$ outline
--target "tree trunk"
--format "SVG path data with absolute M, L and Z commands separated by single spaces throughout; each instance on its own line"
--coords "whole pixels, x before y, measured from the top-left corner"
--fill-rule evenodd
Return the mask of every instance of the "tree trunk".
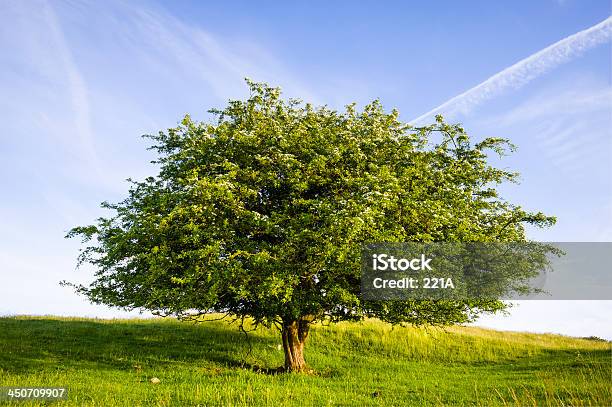
M 290 372 L 302 372 L 306 370 L 306 363 L 304 357 L 304 346 L 312 319 L 304 317 L 297 320 L 287 321 L 283 322 L 282 334 L 282 338 L 285 357 L 285 371 Z

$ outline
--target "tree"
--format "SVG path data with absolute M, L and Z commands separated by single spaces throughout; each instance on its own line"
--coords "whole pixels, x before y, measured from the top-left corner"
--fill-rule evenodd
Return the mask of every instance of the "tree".
M 131 181 L 128 197 L 120 203 L 102 203 L 114 215 L 98 219 L 94 225 L 73 228 L 67 236 L 81 236 L 85 244 L 78 259 L 96 267 L 95 280 L 89 285 L 75 287 L 93 302 L 128 308 L 148 309 L 162 315 L 192 318 L 214 311 L 281 329 L 286 371 L 305 370 L 304 347 L 311 324 L 320 321 L 334 322 L 374 317 L 392 323 L 443 325 L 470 321 L 481 313 L 501 311 L 506 305 L 500 300 L 446 301 L 365 301 L 360 298 L 360 249 L 363 242 L 398 242 L 525 241 L 524 223 L 545 226 L 553 224 L 555 218 L 528 212 L 500 198 L 495 187 L 501 183 L 515 180 L 518 175 L 488 164 L 486 151 L 502 154 L 511 146 L 504 138 L 488 138 L 474 144 L 460 125 L 447 124 L 440 115 L 432 125 L 417 128 L 401 122 L 395 110 L 387 114 L 377 100 L 358 111 L 354 103 L 341 112 L 281 98 L 280 89 L 246 80 L 251 91 L 247 101 L 231 100 L 225 109 L 209 111 L 217 118 L 212 123 L 196 122 L 187 115 L 179 126 L 149 137 L 158 156 L 159 173 L 140 182 Z

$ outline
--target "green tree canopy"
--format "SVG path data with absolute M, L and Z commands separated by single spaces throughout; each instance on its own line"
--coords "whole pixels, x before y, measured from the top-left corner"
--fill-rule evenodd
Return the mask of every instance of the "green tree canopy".
M 249 81 L 250 98 L 232 101 L 222 110 L 212 110 L 216 123 L 195 122 L 187 115 L 179 126 L 149 137 L 158 156 L 159 173 L 140 182 L 133 181 L 126 199 L 118 203 L 103 203 L 113 216 L 98 219 L 94 225 L 73 228 L 67 236 L 82 236 L 86 243 L 78 260 L 96 266 L 96 279 L 89 285 L 76 288 L 94 302 L 185 317 L 214 312 L 252 318 L 256 323 L 277 325 L 281 329 L 287 370 L 304 370 L 303 346 L 311 323 L 322 320 L 337 321 L 376 317 L 392 323 L 449 324 L 469 321 L 482 312 L 492 312 L 505 308 L 499 300 L 449 301 L 363 301 L 360 297 L 360 245 L 369 242 L 400 242 L 525 241 L 524 224 L 543 226 L 554 224 L 554 218 L 524 210 L 498 196 L 496 185 L 516 180 L 517 174 L 489 165 L 487 152 L 503 153 L 512 147 L 504 138 L 488 138 L 473 144 L 461 126 L 446 123 L 440 115 L 430 126 L 413 127 L 400 121 L 396 110 L 386 114 L 378 100 L 359 111 L 353 103 L 342 112 L 281 98 L 280 89 Z

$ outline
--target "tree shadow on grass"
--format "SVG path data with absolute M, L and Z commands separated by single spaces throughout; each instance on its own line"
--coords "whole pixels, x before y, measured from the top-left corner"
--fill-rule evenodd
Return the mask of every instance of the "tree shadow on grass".
M 277 341 L 258 332 L 251 332 L 247 341 L 244 334 L 236 328 L 228 327 L 226 322 L 208 322 L 195 324 L 156 320 L 112 322 L 106 321 L 68 320 L 37 318 L 0 318 L 0 369 L 12 373 L 29 373 L 38 371 L 82 369 L 109 370 L 129 370 L 158 367 L 181 363 L 209 366 L 241 367 L 258 370 L 257 366 L 244 364 L 239 358 L 250 350 L 254 353 Z

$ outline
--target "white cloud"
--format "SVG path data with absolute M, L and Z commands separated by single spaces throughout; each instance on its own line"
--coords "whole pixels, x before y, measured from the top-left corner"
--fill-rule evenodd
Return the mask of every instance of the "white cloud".
M 317 96 L 283 66 L 282 62 L 261 46 L 253 42 L 223 39 L 201 28 L 189 24 L 171 15 L 155 9 L 132 6 L 127 3 L 116 3 L 117 11 L 121 16 L 121 24 L 118 28 L 131 33 L 133 41 L 137 41 L 141 47 L 145 43 L 148 55 L 144 56 L 159 66 L 178 66 L 180 71 L 173 71 L 174 75 L 186 72 L 193 74 L 201 81 L 208 84 L 218 98 L 225 99 L 243 95 L 246 90 L 243 80 L 245 76 L 257 81 L 266 81 L 273 85 L 280 85 L 291 93 L 300 95 L 314 102 L 318 100 Z
M 580 177 L 593 178 L 594 171 L 602 173 L 607 179 L 610 186 L 611 173 L 604 173 L 606 164 L 609 170 L 609 158 L 612 154 L 612 88 L 606 83 L 595 81 L 583 77 L 563 81 L 561 87 L 557 86 L 540 92 L 507 111 L 475 121 L 479 127 L 510 133 L 528 133 L 531 137 L 522 141 L 530 148 L 535 147 L 541 152 L 541 156 L 565 176 L 578 180 Z
M 604 43 L 609 42 L 612 37 L 612 16 L 589 28 L 569 36 L 539 51 L 492 76 L 478 85 L 452 98 L 411 121 L 412 124 L 417 124 L 437 114 L 443 114 L 448 117 L 453 117 L 458 114 L 465 114 L 474 107 L 506 90 L 519 88 L 536 78 L 562 64 L 573 59 L 590 49 Z

